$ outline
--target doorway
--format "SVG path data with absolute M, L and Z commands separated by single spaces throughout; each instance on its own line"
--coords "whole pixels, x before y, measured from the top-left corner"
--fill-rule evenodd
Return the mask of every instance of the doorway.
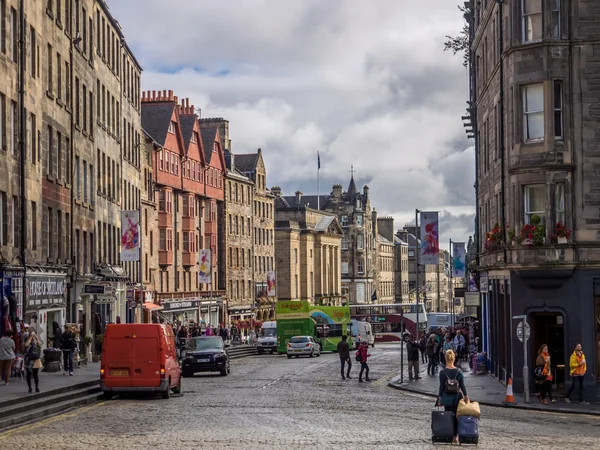
M 540 347 L 545 344 L 548 345 L 548 349 L 551 359 L 551 363 L 553 375 L 553 389 L 557 393 L 563 394 L 564 390 L 565 376 L 565 366 L 566 362 L 565 355 L 564 324 L 564 317 L 563 313 L 549 312 L 532 313 L 531 318 L 532 328 L 531 332 L 532 340 L 532 348 L 531 367 L 535 367 L 535 363 Z

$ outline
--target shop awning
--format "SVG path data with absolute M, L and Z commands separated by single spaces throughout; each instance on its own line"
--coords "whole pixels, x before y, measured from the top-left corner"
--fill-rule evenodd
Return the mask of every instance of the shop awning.
M 143 306 L 146 310 L 152 311 L 156 311 L 164 309 L 163 308 L 163 307 L 153 303 L 144 303 Z

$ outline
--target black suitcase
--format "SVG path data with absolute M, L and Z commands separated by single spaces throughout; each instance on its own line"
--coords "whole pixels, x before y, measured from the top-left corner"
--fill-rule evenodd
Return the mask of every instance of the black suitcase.
M 431 425 L 432 431 L 432 443 L 452 443 L 454 436 L 454 412 L 449 411 L 432 410 L 432 421 Z
M 476 417 L 472 416 L 459 416 L 458 419 L 458 438 L 460 444 L 473 444 L 477 445 L 479 437 L 479 421 Z

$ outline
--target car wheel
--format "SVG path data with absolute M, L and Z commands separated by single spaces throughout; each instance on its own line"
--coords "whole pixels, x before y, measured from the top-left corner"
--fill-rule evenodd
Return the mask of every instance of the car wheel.
M 314 350 L 312 350 L 309 356 L 311 358 L 315 357 L 314 356 Z
M 264 350 L 260 348 L 258 350 L 258 354 L 260 355 L 264 354 Z
M 320 351 L 315 355 L 318 357 L 322 356 L 321 355 L 321 351 Z
M 107 401 L 112 399 L 113 397 L 113 393 L 109 392 L 104 392 L 103 396 L 105 401 L 106 399 Z
M 227 370 L 227 374 L 230 374 L 231 372 L 230 364 L 229 366 L 228 364 Z
M 273 349 L 272 351 L 271 349 L 270 354 L 273 355 L 274 353 Z
M 193 377 L 193 373 L 188 371 L 185 371 L 185 369 L 182 373 L 182 377 L 185 378 Z
M 169 399 L 170 397 L 171 391 L 170 386 L 166 388 L 166 390 L 161 393 L 163 399 Z M 170 380 L 169 381 L 169 385 L 170 385 Z
M 373 349 L 375 345 L 373 344 L 375 343 L 371 344 L 371 345 Z
M 182 382 L 181 381 L 181 376 L 177 385 L 173 390 L 172 392 L 175 394 L 180 394 L 181 392 L 181 386 Z
M 224 369 L 220 371 L 220 375 L 223 376 L 227 376 L 228 372 L 227 373 L 227 369 Z
M 298 356 L 300 355 L 295 355 L 296 358 L 300 357 Z
M 291 357 L 293 356 L 288 354 L 287 357 L 289 359 L 293 358 Z

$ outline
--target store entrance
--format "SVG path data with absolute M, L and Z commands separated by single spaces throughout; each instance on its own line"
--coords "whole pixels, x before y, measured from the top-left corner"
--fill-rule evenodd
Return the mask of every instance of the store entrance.
M 535 360 L 542 345 L 548 345 L 548 350 L 551 357 L 551 363 L 554 377 L 553 384 L 553 389 L 558 389 L 557 394 L 563 394 L 565 378 L 565 366 L 568 362 L 565 358 L 564 317 L 562 313 L 533 313 L 531 321 L 532 325 L 531 335 L 532 337 L 532 355 L 531 359 L 532 367 L 535 367 Z

